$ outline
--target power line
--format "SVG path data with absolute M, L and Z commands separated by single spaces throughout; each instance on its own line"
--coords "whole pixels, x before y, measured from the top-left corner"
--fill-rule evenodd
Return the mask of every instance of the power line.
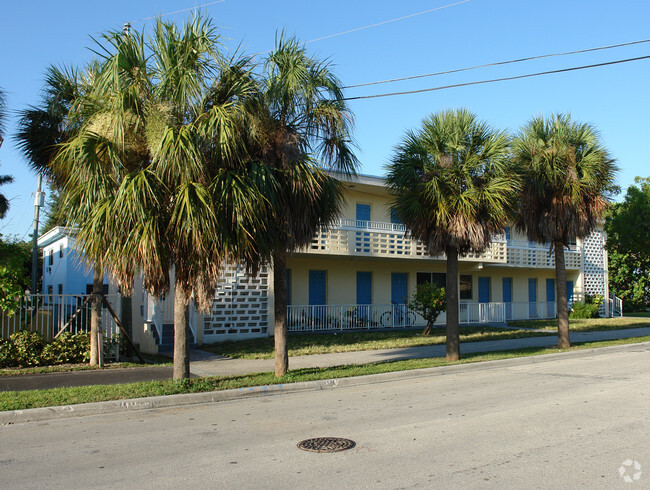
M 343 98 L 343 100 L 354 100 L 376 98 L 419 93 L 442 90 L 447 89 L 482 84 L 513 80 L 552 74 L 574 71 L 623 63 L 648 59 L 650 59 L 650 56 L 645 56 L 596 64 L 580 66 L 542 72 L 495 79 L 483 80 L 449 85 L 409 91 L 396 92 L 363 96 L 349 97 Z
M 334 34 L 329 35 L 313 39 L 305 42 L 305 44 L 323 40 L 367 29 L 398 21 L 403 20 L 428 13 L 444 9 L 466 3 L 470 2 L 472 0 L 462 0 L 462 1 L 423 11 L 393 19 L 388 20 L 373 24 L 357 28 L 352 29 Z
M 365 26 L 352 29 L 329 35 L 324 36 L 306 41 L 303 43 L 305 44 L 319 41 L 343 35 L 363 30 L 406 19 L 432 12 L 470 2 L 472 0 L 464 0 L 457 2 L 415 13 Z M 272 49 L 255 53 L 251 56 L 255 56 L 273 51 Z
M 361 87 L 395 82 L 416 79 L 436 76 L 455 73 L 488 67 L 497 66 L 539 59 L 591 52 L 633 45 L 650 42 L 650 39 L 641 40 L 611 45 L 565 52 L 548 54 L 528 57 L 505 61 L 491 63 L 456 69 L 438 72 L 397 78 L 357 84 L 342 87 L 345 89 Z
M 132 24 L 158 18 L 167 16 L 188 11 L 191 11 L 216 4 L 225 2 L 227 0 L 218 0 L 211 2 L 207 3 L 193 7 L 170 12 L 148 17 L 133 21 L 127 23 Z

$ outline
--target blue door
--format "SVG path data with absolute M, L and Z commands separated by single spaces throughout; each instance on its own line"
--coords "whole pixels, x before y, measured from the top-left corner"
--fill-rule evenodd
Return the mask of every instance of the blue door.
M 479 298 L 478 299 L 479 303 L 490 303 L 490 277 L 478 277 L 478 294 Z
M 506 320 L 512 319 L 512 278 L 502 278 L 503 301 L 505 304 L 505 308 Z
M 371 208 L 369 204 L 356 203 L 356 228 L 368 228 L 371 215 Z M 370 253 L 370 233 L 362 233 L 358 232 L 356 235 L 356 244 L 355 248 L 356 252 Z
M 312 317 L 316 320 L 322 320 L 324 317 L 326 301 L 326 271 L 322 270 L 309 270 L 309 303 Z
M 356 303 L 359 305 L 368 305 L 372 303 L 372 272 L 367 272 L 357 271 L 357 294 Z
M 357 294 L 356 298 L 357 308 L 357 316 L 361 319 L 366 319 L 370 317 L 370 312 L 372 300 L 372 273 L 365 271 L 357 271 Z
M 529 318 L 537 318 L 537 279 L 533 278 L 529 278 L 528 283 L 528 289 L 529 311 Z
M 574 300 L 574 282 L 572 281 L 566 281 L 567 296 L 567 300 L 569 309 L 571 308 Z
M 309 270 L 309 305 L 326 305 L 326 271 L 322 270 Z
M 546 279 L 546 290 L 547 312 L 547 318 L 551 318 L 555 316 L 555 279 Z
M 391 273 L 391 302 L 394 304 L 404 304 L 408 298 L 407 299 L 408 294 L 407 273 Z

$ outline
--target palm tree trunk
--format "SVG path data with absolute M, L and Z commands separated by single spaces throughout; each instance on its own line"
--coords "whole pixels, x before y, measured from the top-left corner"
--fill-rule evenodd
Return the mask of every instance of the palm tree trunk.
M 283 376 L 287 373 L 289 360 L 288 354 L 286 314 L 287 308 L 287 297 L 286 248 L 283 247 L 273 254 L 273 265 L 274 309 L 274 331 L 275 353 L 275 377 Z
M 173 379 L 177 380 L 189 378 L 190 374 L 190 366 L 189 345 L 188 341 L 189 335 L 189 295 L 180 287 L 177 284 L 174 289 L 174 342 L 173 365 Z
M 447 247 L 446 252 L 447 261 L 446 272 L 446 299 L 447 303 L 446 318 L 446 361 L 456 361 L 460 360 L 459 331 L 459 306 L 458 283 L 458 250 L 453 247 Z
M 99 294 L 103 292 L 103 279 L 99 270 L 95 267 L 93 275 L 93 296 L 91 314 L 90 349 L 90 365 L 95 366 L 103 367 L 103 356 L 102 317 L 102 307 L 101 298 Z
M 570 343 L 567 292 L 564 247 L 561 242 L 555 242 L 554 246 L 555 250 L 556 288 L 557 286 L 557 308 L 558 330 L 558 347 L 563 349 L 570 348 Z

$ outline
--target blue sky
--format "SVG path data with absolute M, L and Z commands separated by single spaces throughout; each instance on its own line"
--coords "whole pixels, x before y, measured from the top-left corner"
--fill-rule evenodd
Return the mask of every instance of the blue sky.
M 471 0 L 446 8 L 307 44 L 309 52 L 331 61 L 344 85 L 348 85 L 461 68 L 531 56 L 569 51 L 647 39 L 650 4 L 647 0 L 622 0 L 618 2 L 595 0 Z M 355 134 L 362 173 L 381 176 L 393 150 L 407 129 L 417 128 L 425 115 L 444 109 L 464 106 L 495 127 L 515 131 L 535 115 L 569 111 L 577 121 L 593 123 L 620 167 L 619 185 L 625 190 L 637 175 L 650 176 L 647 144 L 650 133 L 650 59 L 622 64 L 533 78 L 407 95 L 351 101 L 355 117 Z M 50 64 L 81 66 L 92 58 L 90 37 L 109 29 L 120 29 L 127 20 L 138 30 L 146 29 L 153 21 L 143 19 L 196 6 L 208 2 L 181 0 L 114 0 L 107 2 L 33 0 L 29 2 L 3 2 L 0 24 L 0 85 L 7 94 L 10 117 L 6 140 L 0 151 L 0 174 L 14 175 L 15 182 L 0 189 L 11 201 L 11 210 L 0 224 L 0 233 L 26 239 L 31 229 L 36 175 L 28 170 L 12 139 L 16 119 L 15 112 L 38 102 L 45 68 Z M 452 4 L 461 0 L 361 1 L 330 0 L 326 2 L 247 0 L 226 0 L 203 8 L 220 28 L 225 50 L 240 48 L 252 54 L 273 48 L 276 31 L 283 29 L 304 42 Z M 650 55 L 650 42 L 634 46 L 577 55 L 556 57 L 409 81 L 345 90 L 348 97 L 411 90 L 480 80 L 512 76 Z M 192 13 L 182 12 L 164 17 L 181 23 Z

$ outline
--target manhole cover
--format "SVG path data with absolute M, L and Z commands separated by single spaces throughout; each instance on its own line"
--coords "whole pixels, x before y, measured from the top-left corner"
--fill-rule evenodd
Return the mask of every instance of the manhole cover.
M 333 437 L 321 437 L 319 438 L 315 438 L 304 440 L 298 443 L 297 447 L 305 451 L 320 452 L 335 452 L 347 450 L 355 447 L 356 443 L 353 441 L 348 439 Z

